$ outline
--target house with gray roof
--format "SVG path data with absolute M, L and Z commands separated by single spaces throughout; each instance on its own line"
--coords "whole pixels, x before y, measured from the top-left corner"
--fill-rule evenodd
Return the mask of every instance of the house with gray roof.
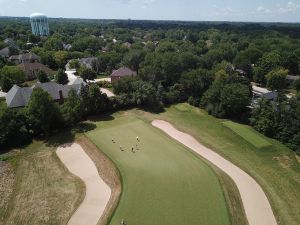
M 88 68 L 93 69 L 94 62 L 95 64 L 98 58 L 96 57 L 89 57 L 87 58 L 82 58 L 78 60 L 80 65 L 84 66 Z
M 8 107 L 10 108 L 14 108 L 23 107 L 27 105 L 30 99 L 33 89 L 29 87 L 26 87 L 22 88 L 16 85 L 14 85 L 6 95 L 6 102 Z
M 6 47 L 0 50 L 0 57 L 7 58 L 9 58 L 10 54 L 10 52 L 9 47 Z
M 296 81 L 300 79 L 300 76 L 298 75 L 287 75 L 286 78 L 287 83 L 290 85 L 291 85 Z
M 4 41 L 4 43 L 15 49 L 19 50 L 19 48 L 16 44 L 14 40 L 11 38 L 6 38 Z
M 53 100 L 62 103 L 64 99 L 68 98 L 68 95 L 71 90 L 73 90 L 79 95 L 82 85 L 86 85 L 85 81 L 81 83 L 79 82 L 75 84 L 69 85 L 64 85 L 58 84 L 54 82 L 48 82 L 46 83 L 38 83 L 35 85 L 31 87 L 20 87 L 16 85 L 14 85 L 6 95 L 6 100 L 7 106 L 8 108 L 12 108 L 25 107 L 28 103 L 29 101 L 34 88 L 36 87 L 40 87 L 41 88 L 50 95 Z
M 9 57 L 9 60 L 14 63 L 16 64 L 27 63 L 39 62 L 40 58 L 41 57 L 37 56 L 35 53 L 29 52 L 31 53 L 26 53 L 17 55 L 13 55 Z

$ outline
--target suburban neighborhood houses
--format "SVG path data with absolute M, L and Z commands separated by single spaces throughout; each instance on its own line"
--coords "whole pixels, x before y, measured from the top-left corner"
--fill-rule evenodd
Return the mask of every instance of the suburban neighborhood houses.
M 132 76 L 136 76 L 137 74 L 138 73 L 134 71 L 129 68 L 125 67 L 122 67 L 116 70 L 113 70 L 113 71 L 110 77 L 111 77 L 111 82 L 115 82 L 125 77 Z
M 300 48 L 300 5 L 294 2 L 271 3 L 265 0 L 248 2 L 216 0 L 212 2 L 198 1 L 133 1 L 129 0 L 107 1 L 18 1 L 0 0 L 0 225 L 248 225 L 300 225 Z

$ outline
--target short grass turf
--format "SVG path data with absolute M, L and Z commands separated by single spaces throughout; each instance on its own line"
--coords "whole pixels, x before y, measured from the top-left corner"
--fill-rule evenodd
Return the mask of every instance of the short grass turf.
M 255 131 L 250 128 L 250 127 L 240 124 L 230 121 L 229 121 L 222 122 L 223 125 L 231 130 L 236 134 L 241 137 L 245 140 L 247 141 L 255 147 L 262 149 L 260 148 L 270 147 L 271 145 L 271 143 L 266 140 L 266 139 L 262 137 Z
M 230 220 L 224 196 L 218 179 L 216 175 L 209 166 L 184 147 L 167 136 L 159 130 L 146 123 L 130 116 L 115 119 L 112 121 L 101 122 L 97 123 L 98 128 L 86 134 L 117 166 L 121 174 L 123 186 L 121 198 L 118 206 L 109 224 L 119 224 L 123 218 L 128 225 L 168 225 L 166 224 L 179 225 L 185 224 L 192 225 L 223 225 L 230 224 Z M 132 153 L 130 149 L 138 143 L 138 149 L 136 153 Z M 140 143 L 135 139 L 138 135 L 140 138 Z M 125 151 L 120 150 L 120 144 Z M 113 137 L 116 143 L 111 142 Z

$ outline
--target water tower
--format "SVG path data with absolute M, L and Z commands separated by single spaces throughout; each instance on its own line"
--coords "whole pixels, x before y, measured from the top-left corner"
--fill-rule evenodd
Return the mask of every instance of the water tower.
M 43 14 L 39 13 L 34 13 L 30 15 L 30 19 L 32 31 L 33 34 L 37 36 L 48 36 L 49 34 L 49 28 L 47 16 Z

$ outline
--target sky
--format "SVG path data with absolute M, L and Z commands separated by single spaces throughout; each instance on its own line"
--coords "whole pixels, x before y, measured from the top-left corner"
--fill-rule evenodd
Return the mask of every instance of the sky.
M 199 0 L 0 0 L 0 16 L 28 16 L 32 13 L 36 12 L 43 13 L 50 17 L 79 18 L 110 19 L 132 19 L 167 20 L 204 21 L 233 21 L 256 22 L 300 22 L 300 0 L 253 0 L 249 1 L 237 0 L 209 0 L 205 1 Z

